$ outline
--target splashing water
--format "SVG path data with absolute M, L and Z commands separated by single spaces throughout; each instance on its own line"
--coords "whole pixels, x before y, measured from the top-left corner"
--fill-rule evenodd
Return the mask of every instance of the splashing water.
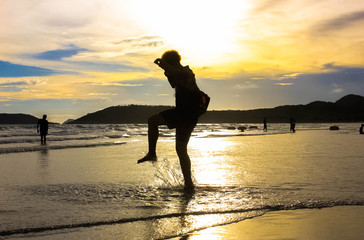
M 183 182 L 184 182 L 182 173 L 180 167 L 179 162 L 177 161 L 170 161 L 166 158 L 162 159 L 164 160 L 154 162 L 153 165 L 156 169 L 155 177 L 157 178 L 162 186 L 171 187 L 179 187 L 183 186 Z

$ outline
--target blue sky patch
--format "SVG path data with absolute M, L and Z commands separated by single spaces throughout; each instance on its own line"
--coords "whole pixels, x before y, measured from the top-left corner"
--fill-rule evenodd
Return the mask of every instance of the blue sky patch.
M 63 72 L 50 69 L 42 68 L 38 67 L 30 66 L 15 64 L 8 62 L 4 61 L 0 61 L 0 77 L 6 77 L 10 78 L 15 77 L 21 77 L 42 76 L 48 76 L 66 74 L 70 74 L 70 72 Z

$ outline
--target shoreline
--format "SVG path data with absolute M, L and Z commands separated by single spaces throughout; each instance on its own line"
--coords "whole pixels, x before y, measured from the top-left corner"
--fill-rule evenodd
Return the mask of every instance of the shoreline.
M 146 227 L 146 223 L 153 223 L 148 221 L 136 221 L 132 223 L 124 223 L 110 224 L 71 228 L 66 228 L 25 233 L 16 233 L 5 236 L 1 236 L 0 239 L 25 238 L 46 239 L 133 239 L 163 239 L 182 240 L 219 239 L 236 240 L 240 239 L 249 240 L 280 240 L 284 239 L 297 240 L 303 239 L 318 240 L 340 240 L 344 239 L 357 240 L 364 239 L 364 232 L 361 230 L 364 223 L 364 206 L 360 205 L 348 205 L 329 207 L 320 209 L 316 208 L 308 209 L 284 210 L 272 211 L 256 217 L 250 218 L 240 221 L 195 230 L 189 233 L 176 236 L 166 236 L 150 235 L 150 231 L 154 231 L 158 232 L 160 230 L 150 230 L 150 226 Z
M 364 232 L 361 230 L 364 223 L 364 206 L 335 206 L 321 209 L 306 209 L 286 210 L 272 211 L 260 216 L 238 222 L 217 226 L 195 231 L 191 233 L 176 237 L 168 238 L 175 240 L 190 239 L 188 240 L 203 239 L 267 239 L 271 240 L 286 239 L 300 239 L 337 240 L 346 239 L 357 240 L 364 239 Z

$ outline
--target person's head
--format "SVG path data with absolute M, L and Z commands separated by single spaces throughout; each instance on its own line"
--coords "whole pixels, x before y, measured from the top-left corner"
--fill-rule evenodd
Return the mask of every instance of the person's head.
M 44 121 L 47 117 L 47 115 L 43 115 L 43 116 Z
M 179 51 L 173 50 L 169 50 L 165 52 L 164 52 L 161 58 L 163 60 L 169 64 L 172 65 L 176 65 L 180 64 L 181 58 L 181 57 L 178 52 Z

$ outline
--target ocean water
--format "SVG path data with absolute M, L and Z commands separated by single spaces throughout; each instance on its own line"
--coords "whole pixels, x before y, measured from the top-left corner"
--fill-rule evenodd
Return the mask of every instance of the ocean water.
M 359 134 L 360 123 L 339 123 L 340 131 L 329 131 L 330 124 L 297 124 L 296 133 L 289 133 L 289 124 L 268 124 L 268 132 L 262 132 L 262 126 L 258 124 L 198 124 L 189 143 L 189 154 L 192 161 L 193 176 L 197 190 L 192 194 L 183 192 L 183 180 L 174 146 L 174 131 L 161 127 L 157 153 L 160 159 L 155 163 L 136 164 L 137 160 L 145 155 L 147 148 L 147 126 L 142 124 L 96 125 L 50 125 L 47 145 L 41 145 L 34 125 L 0 125 L 0 239 L 162 239 L 182 236 L 197 230 L 260 216 L 271 211 L 289 210 L 338 206 L 364 205 L 364 136 Z M 244 132 L 230 127 L 247 126 Z M 248 128 L 253 125 L 259 128 Z

